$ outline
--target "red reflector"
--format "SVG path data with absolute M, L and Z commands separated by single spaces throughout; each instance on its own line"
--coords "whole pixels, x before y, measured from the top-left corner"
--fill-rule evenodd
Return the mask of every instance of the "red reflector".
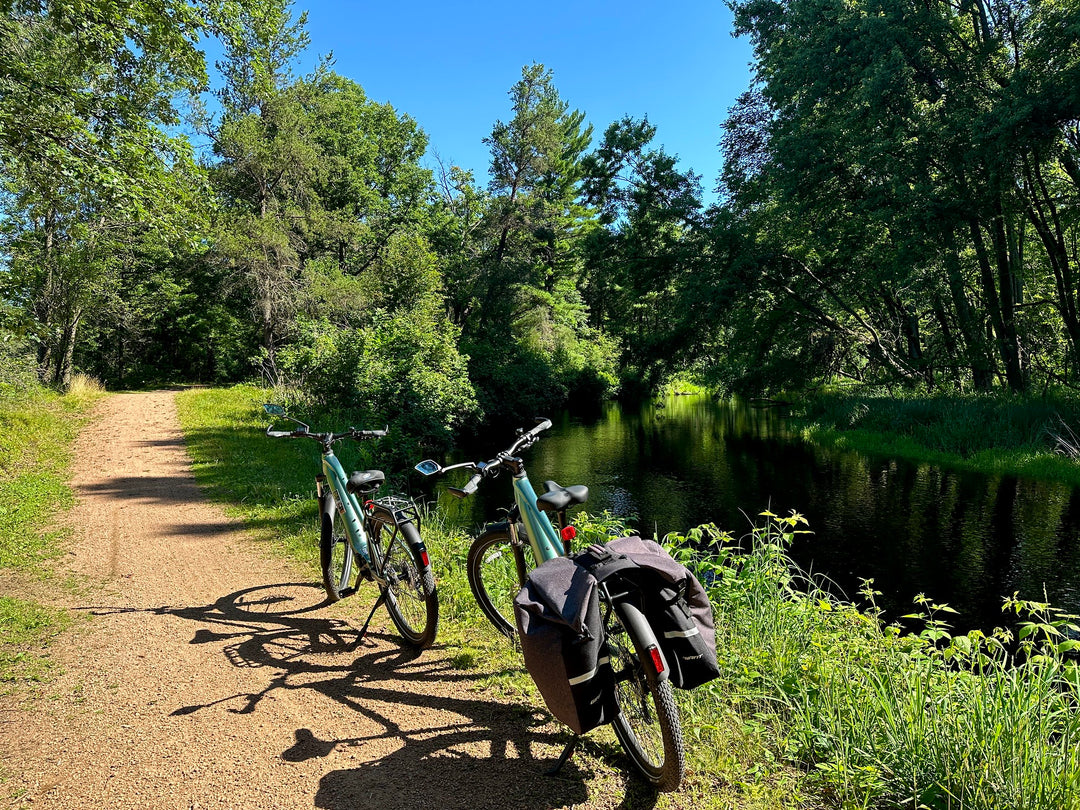
M 659 650 L 656 646 L 650 646 L 648 650 L 655 668 L 657 674 L 663 673 L 665 669 L 663 659 Z
M 428 567 L 430 566 L 429 557 L 427 550 L 421 550 L 420 554 L 423 566 Z
M 569 525 L 561 529 L 561 536 L 564 542 L 568 542 L 574 539 L 577 533 L 575 526 Z

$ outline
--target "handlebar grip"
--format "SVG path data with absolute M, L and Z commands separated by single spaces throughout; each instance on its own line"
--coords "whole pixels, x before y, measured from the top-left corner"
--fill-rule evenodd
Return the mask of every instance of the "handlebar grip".
M 483 477 L 483 473 L 477 472 L 470 479 L 464 487 L 460 489 L 452 487 L 448 487 L 449 492 L 459 498 L 463 498 L 476 492 L 479 483 Z
M 350 428 L 350 432 L 348 435 L 352 438 L 358 440 L 362 439 L 381 438 L 388 435 L 388 429 L 372 430 Z
M 291 437 L 294 435 L 292 431 L 275 431 L 270 428 L 267 428 L 266 435 L 270 437 Z

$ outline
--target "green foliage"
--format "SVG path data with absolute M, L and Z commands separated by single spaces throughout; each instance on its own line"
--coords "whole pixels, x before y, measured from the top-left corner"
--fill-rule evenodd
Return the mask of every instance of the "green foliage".
M 824 392 L 801 400 L 791 415 L 815 441 L 838 443 L 864 452 L 901 457 L 992 474 L 1010 474 L 1080 484 L 1076 461 L 1078 451 L 1077 428 L 1080 424 L 1080 407 L 1072 396 L 1037 399 L 998 394 L 956 396 L 875 392 L 869 389 Z
M 0 568 L 39 573 L 44 560 L 62 553 L 65 530 L 52 524 L 55 510 L 68 508 L 73 502 L 73 496 L 67 484 L 71 445 L 88 407 L 96 395 L 60 397 L 37 386 L 20 387 L 0 383 L 0 432 L 6 439 L 0 447 L 0 559 Z
M 321 409 L 348 413 L 364 425 L 391 425 L 398 455 L 403 457 L 421 440 L 439 447 L 448 447 L 454 431 L 478 416 L 475 394 L 467 374 L 466 359 L 457 351 L 458 333 L 446 318 L 433 259 L 423 240 L 415 237 L 393 236 L 370 272 L 360 276 L 344 275 L 333 261 L 311 266 L 308 280 L 309 300 L 304 303 L 306 313 L 297 318 L 290 344 L 281 350 L 278 361 L 284 376 L 313 405 Z
M 1077 160 L 1077 98 L 1059 88 L 1080 70 L 1075 49 L 1048 63 L 1044 57 L 1059 44 L 1060 31 L 1076 29 L 1076 7 L 1008 2 L 962 10 L 941 1 L 906 9 L 889 3 L 750 0 L 733 4 L 737 33 L 751 37 L 755 52 L 755 86 L 739 100 L 725 127 L 724 213 L 740 244 L 724 272 L 734 296 L 724 321 L 731 327 L 719 364 L 730 388 L 747 394 L 810 386 L 842 376 L 866 382 L 944 383 L 988 391 L 996 382 L 1014 391 L 1027 391 L 1033 379 L 1072 378 L 1077 337 L 1075 273 Z
M 870 603 L 865 613 L 817 588 L 794 568 L 785 551 L 806 521 L 795 512 L 785 517 L 763 512 L 764 521 L 741 546 L 711 526 L 666 540 L 708 587 L 716 615 L 721 678 L 701 691 L 693 712 L 709 717 L 731 711 L 755 724 L 777 754 L 808 769 L 810 780 L 833 806 L 856 808 L 911 806 L 931 808 L 1072 808 L 1080 801 L 1080 758 L 1077 753 L 1079 679 L 1070 652 L 1075 619 L 1045 605 L 1008 599 L 1004 610 L 1023 617 L 1018 645 L 1012 645 L 1007 630 L 953 636 L 943 618 L 951 609 L 920 597 L 917 615 L 926 628 L 918 634 L 904 634 L 880 621 L 871 582 L 862 591 Z
M 3 285 L 6 300 L 25 302 L 22 325 L 37 345 L 39 363 L 53 385 L 64 387 L 70 378 L 81 325 L 100 318 L 122 284 L 121 275 L 138 252 L 137 244 L 144 238 L 168 244 L 191 242 L 203 212 L 201 185 L 186 141 L 165 132 L 180 121 L 171 103 L 176 94 L 199 87 L 205 80 L 203 56 L 193 45 L 211 22 L 207 7 L 178 0 L 155 5 L 94 2 L 7 3 L 0 28 L 5 43 L 18 43 L 0 57 L 0 247 L 9 258 Z
M 33 366 L 17 352 L 0 359 L 0 433 L 5 437 L 0 446 L 0 569 L 17 583 L 20 577 L 49 577 L 46 561 L 65 552 L 69 530 L 57 524 L 58 512 L 71 506 L 74 499 L 68 484 L 71 446 L 88 410 L 99 395 L 91 390 L 62 397 L 37 385 Z M 45 648 L 51 638 L 70 624 L 68 613 L 6 595 L 0 598 L 0 684 L 13 684 L 44 679 L 50 666 Z

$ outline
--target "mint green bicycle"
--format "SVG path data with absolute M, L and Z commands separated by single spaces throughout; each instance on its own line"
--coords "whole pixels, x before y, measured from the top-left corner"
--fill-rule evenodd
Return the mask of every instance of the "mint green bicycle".
M 294 422 L 297 427 L 289 431 L 274 430 L 272 425 L 266 429 L 266 436 L 278 438 L 301 438 L 315 440 L 321 445 L 322 473 L 315 477 L 320 517 L 320 563 L 327 600 L 334 603 L 356 591 L 355 583 L 365 580 L 377 583 L 380 595 L 367 621 L 381 604 L 385 604 L 392 621 L 407 642 L 420 650 L 433 645 L 437 632 L 439 611 L 436 587 L 428 553 L 420 535 L 420 519 L 414 504 L 408 499 L 393 496 L 373 497 L 386 480 L 382 470 L 357 471 L 348 476 L 331 448 L 342 439 L 362 440 L 384 437 L 387 431 L 350 428 L 342 433 L 314 433 L 307 424 L 287 415 L 281 405 L 265 404 L 263 409 L 269 416 Z
M 417 464 L 415 469 L 428 477 L 462 469 L 474 472 L 463 488 L 447 488 L 453 495 L 463 498 L 475 493 L 480 483 L 507 471 L 513 479 L 514 504 L 506 510 L 507 520 L 487 525 L 470 546 L 467 559 L 467 578 L 475 598 L 484 615 L 501 633 L 512 639 L 516 634 L 513 601 L 533 566 L 568 553 L 577 530 L 565 519 L 568 508 L 585 503 L 589 494 L 586 486 L 563 487 L 552 481 L 545 482 L 545 493 L 538 496 L 529 481 L 520 452 L 532 446 L 552 423 L 542 418 L 530 431 L 520 430 L 514 444 L 491 460 L 464 462 L 444 467 L 430 458 Z M 618 739 L 640 773 L 659 791 L 677 790 L 685 770 L 685 749 L 681 724 L 664 658 L 654 633 L 643 612 L 641 593 L 634 579 L 615 577 L 600 586 L 601 612 L 619 712 L 611 724 Z M 577 741 L 576 736 L 563 752 L 556 770 L 566 761 Z

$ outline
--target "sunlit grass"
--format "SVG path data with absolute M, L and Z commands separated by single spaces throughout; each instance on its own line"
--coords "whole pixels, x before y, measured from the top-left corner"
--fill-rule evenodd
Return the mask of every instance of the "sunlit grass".
M 54 578 L 48 562 L 65 551 L 71 530 L 62 524 L 62 512 L 73 504 L 73 495 L 68 485 L 73 443 L 92 405 L 103 395 L 101 391 L 82 390 L 74 395 L 59 396 L 35 385 L 0 386 L 0 518 L 0 568 L 33 589 Z M 43 678 L 48 669 L 47 642 L 71 621 L 66 613 L 10 596 L 0 597 L 0 681 L 8 684 Z
M 717 720 L 733 713 L 777 759 L 807 772 L 807 781 L 832 806 L 847 808 L 1017 808 L 1051 810 L 1080 807 L 1080 680 L 1072 651 L 1077 628 L 1073 618 L 1042 604 L 1009 599 L 1005 606 L 1022 624 L 1018 644 L 1002 630 L 989 637 L 977 632 L 953 637 L 946 621 L 950 608 L 921 599 L 914 609 L 926 627 L 920 634 L 905 634 L 880 622 L 871 584 L 863 590 L 869 606 L 863 611 L 815 587 L 798 573 L 785 552 L 795 532 L 804 528 L 799 516 L 770 516 L 739 546 L 727 535 L 708 527 L 672 541 L 680 544 L 677 553 L 708 583 L 716 614 L 722 678 L 695 693 L 686 710 L 692 723 L 708 729 L 724 728 Z M 721 751 L 723 732 L 718 732 L 714 744 Z M 703 544 L 710 544 L 710 555 L 699 553 Z
M 71 618 L 65 611 L 49 608 L 30 602 L 5 596 L 0 598 L 0 693 L 8 691 L 14 683 L 43 680 L 50 668 L 50 663 L 47 654 L 48 641 L 71 624 Z

